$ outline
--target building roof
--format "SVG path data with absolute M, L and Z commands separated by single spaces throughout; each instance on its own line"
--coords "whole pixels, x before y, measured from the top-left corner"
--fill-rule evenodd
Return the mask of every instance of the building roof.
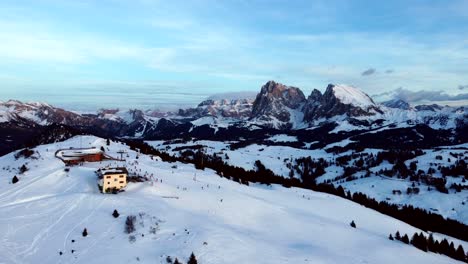
M 83 149 L 63 149 L 56 152 L 56 157 L 60 158 L 65 161 L 76 160 L 78 160 L 83 157 L 89 155 L 103 154 L 103 151 L 99 149 L 95 148 L 87 148 Z
M 117 174 L 128 174 L 128 172 L 126 168 L 124 167 L 115 167 L 111 168 L 102 168 L 98 170 L 98 172 L 100 175 Z

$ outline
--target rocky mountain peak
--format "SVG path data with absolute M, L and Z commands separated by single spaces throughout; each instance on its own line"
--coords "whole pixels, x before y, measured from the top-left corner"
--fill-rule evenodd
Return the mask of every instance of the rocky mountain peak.
M 252 113 L 252 118 L 258 118 L 262 120 L 271 120 L 275 118 L 282 122 L 289 122 L 291 117 L 290 110 L 301 110 L 302 107 L 306 100 L 305 96 L 299 88 L 285 85 L 273 81 L 269 81 L 264 85 L 263 85 L 253 104 Z
M 303 93 L 299 88 L 285 85 L 274 81 L 269 81 L 264 85 L 263 85 L 260 92 L 257 96 L 255 100 L 254 107 L 255 104 L 260 102 L 266 98 L 271 101 L 272 99 L 281 100 L 287 106 L 291 108 L 297 108 L 299 104 L 303 103 L 305 101 L 305 97 Z
M 325 93 L 323 95 L 317 90 L 312 91 L 304 107 L 304 120 L 310 122 L 322 118 L 330 118 L 335 116 L 346 115 L 349 117 L 368 116 L 378 113 L 383 113 L 369 96 L 360 90 L 354 87 L 346 85 L 339 85 L 329 84 L 326 89 Z

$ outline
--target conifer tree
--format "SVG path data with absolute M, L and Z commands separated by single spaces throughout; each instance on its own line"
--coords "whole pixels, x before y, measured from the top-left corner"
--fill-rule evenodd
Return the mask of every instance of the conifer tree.
M 350 224 L 351 227 L 356 228 L 356 223 L 355 225 L 354 219 Z
M 429 251 L 433 252 L 437 252 L 436 249 L 437 251 L 434 239 L 432 234 L 430 234 L 427 240 L 427 247 Z
M 434 245 L 434 252 L 437 253 L 441 253 L 440 248 L 441 248 L 440 244 L 438 240 L 435 240 Z
M 412 238 L 411 240 L 411 244 L 417 248 L 427 252 L 427 241 L 423 233 L 417 234 L 419 233 L 415 233 Z
M 19 180 L 17 176 L 15 175 L 12 179 L 12 183 L 14 184 L 18 182 Z
M 188 262 L 186 263 L 189 264 L 198 264 L 198 263 L 195 256 L 193 252 L 191 253 L 193 254 L 191 254 Z
M 398 230 L 395 235 L 395 239 L 397 240 L 401 240 L 401 236 Z
M 448 240 L 444 238 L 440 243 L 439 251 L 438 252 L 442 254 L 448 255 L 450 246 L 449 245 Z
M 86 228 L 85 228 L 82 233 L 83 237 L 89 236 L 88 235 L 88 233 Z
M 118 218 L 120 214 L 119 214 L 117 210 L 115 209 L 113 212 L 112 216 L 115 218 Z
M 409 238 L 407 234 L 405 234 L 401 239 L 402 242 L 406 244 L 409 244 Z
M 449 247 L 449 251 L 447 255 L 451 257 L 455 257 L 456 253 L 456 250 L 453 242 L 451 242 Z
M 456 257 L 454 258 L 458 260 L 465 261 L 466 259 L 465 252 L 462 246 L 463 245 L 459 245 L 457 249 L 454 257 Z
M 28 169 L 24 163 L 20 168 L 19 171 L 20 174 L 22 174 L 26 172 L 27 170 L 28 172 Z

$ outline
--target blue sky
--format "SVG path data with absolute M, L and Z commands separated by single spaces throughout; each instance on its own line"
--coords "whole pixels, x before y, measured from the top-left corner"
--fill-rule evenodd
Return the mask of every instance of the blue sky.
M 356 86 L 370 94 L 381 94 L 403 89 L 407 92 L 427 91 L 452 95 L 468 92 L 468 0 L 421 1 L 320 1 L 234 0 L 230 1 L 188 0 L 180 1 L 136 0 L 132 1 L 116 0 L 105 1 L 69 0 L 5 0 L 0 2 L 0 99 L 40 100 L 60 105 L 70 105 L 78 108 L 115 107 L 173 107 L 183 105 L 194 105 L 211 94 L 238 91 L 258 91 L 265 82 L 272 79 L 290 85 L 298 86 L 308 95 L 313 88 L 323 90 L 328 83 L 344 83 Z

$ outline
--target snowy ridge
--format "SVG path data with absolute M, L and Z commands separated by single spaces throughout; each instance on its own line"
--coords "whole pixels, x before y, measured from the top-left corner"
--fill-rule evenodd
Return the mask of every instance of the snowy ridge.
M 334 95 L 344 104 L 349 104 L 365 108 L 372 106 L 376 106 L 376 105 L 370 97 L 366 94 L 360 90 L 352 86 L 341 84 L 337 84 L 339 85 L 334 85 L 332 89 L 333 89 Z

